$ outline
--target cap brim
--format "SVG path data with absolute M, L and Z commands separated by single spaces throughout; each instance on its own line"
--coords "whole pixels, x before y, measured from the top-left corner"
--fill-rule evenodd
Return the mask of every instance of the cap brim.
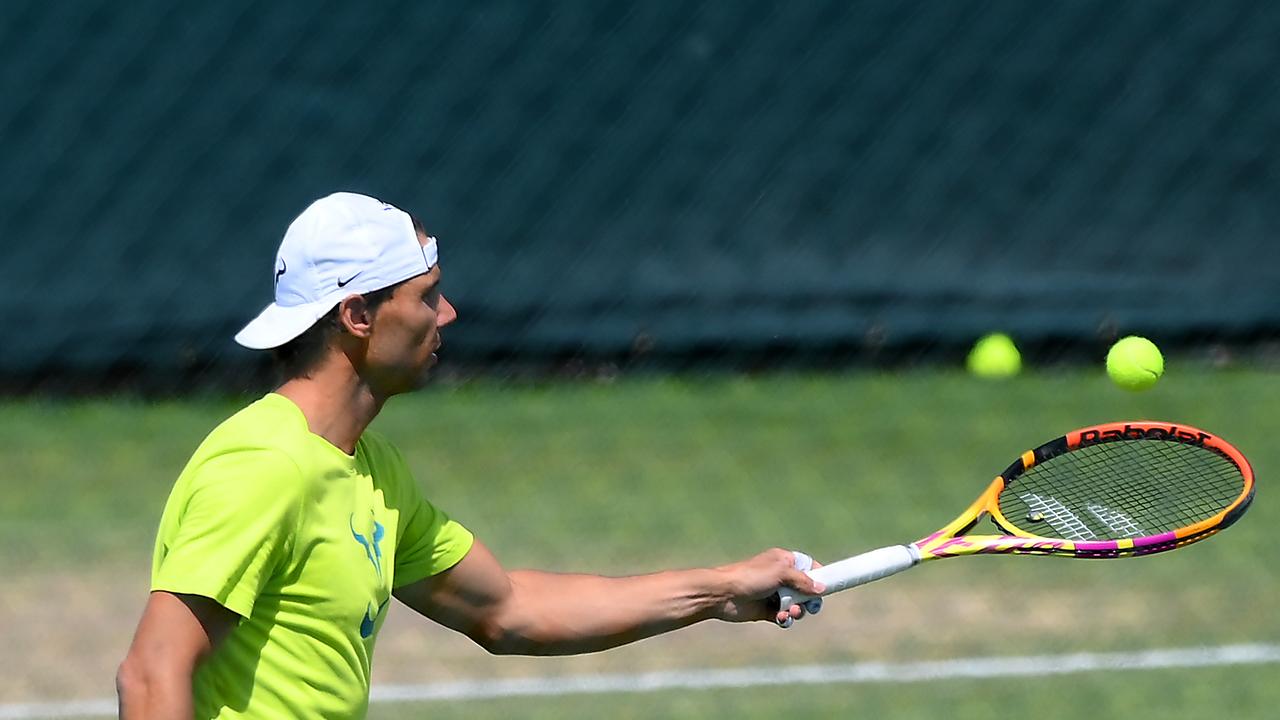
M 235 335 L 235 341 L 244 347 L 260 350 L 278 347 L 301 335 L 335 305 L 336 301 L 326 299 L 317 302 L 294 306 L 268 305 L 262 312 Z

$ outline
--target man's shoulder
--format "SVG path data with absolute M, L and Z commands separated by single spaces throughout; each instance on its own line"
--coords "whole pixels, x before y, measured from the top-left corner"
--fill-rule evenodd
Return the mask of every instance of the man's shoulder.
M 401 457 L 401 453 L 395 444 L 378 432 L 367 428 L 361 435 L 358 445 L 363 452 L 371 456 L 390 456 Z
M 396 445 L 384 436 L 372 430 L 366 430 L 361 436 L 357 445 L 357 453 L 363 456 L 371 468 L 380 469 L 394 469 L 398 471 L 407 467 L 404 455 Z
M 376 481 L 384 485 L 391 483 L 412 482 L 412 477 L 406 458 L 398 447 L 383 435 L 367 429 L 362 435 L 357 446 L 357 456 L 363 456 L 363 462 L 374 476 Z
M 236 450 L 278 450 L 287 453 L 304 444 L 308 433 L 306 422 L 299 410 L 286 399 L 277 395 L 267 395 L 243 408 L 217 425 L 206 437 L 196 453 Z
M 282 397 L 269 395 L 250 404 L 223 421 L 210 432 L 194 452 L 184 474 L 196 471 L 203 472 L 214 466 L 243 468 L 261 465 L 267 471 L 278 471 L 286 467 L 296 470 L 305 463 L 308 431 L 299 411 Z

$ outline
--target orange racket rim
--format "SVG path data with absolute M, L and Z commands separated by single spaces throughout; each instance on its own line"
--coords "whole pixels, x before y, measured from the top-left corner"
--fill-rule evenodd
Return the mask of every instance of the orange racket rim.
M 1106 423 L 1076 430 L 1025 453 L 1003 473 L 984 496 L 987 501 L 987 510 L 995 524 L 1009 534 L 1029 541 L 1023 548 L 1009 538 L 998 544 L 1006 547 L 1004 551 L 1064 554 L 1087 558 L 1102 558 L 1150 554 L 1180 547 L 1208 537 L 1235 522 L 1249 506 L 1254 496 L 1254 475 L 1251 465 L 1239 450 L 1218 436 L 1186 424 L 1146 420 Z M 1241 492 L 1233 501 L 1215 515 L 1179 529 L 1144 537 L 1094 541 L 1074 541 L 1043 537 L 1018 528 L 1001 511 L 996 500 L 1006 485 L 1037 464 L 1061 454 L 1095 444 L 1122 440 L 1159 440 L 1185 443 L 1218 453 L 1236 467 L 1242 478 Z

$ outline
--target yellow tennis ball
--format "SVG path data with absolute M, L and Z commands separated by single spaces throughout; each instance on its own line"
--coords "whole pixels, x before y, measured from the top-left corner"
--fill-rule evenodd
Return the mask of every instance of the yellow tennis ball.
M 983 337 L 976 342 L 967 357 L 966 364 L 969 371 L 975 375 L 986 378 L 1002 378 L 1019 374 L 1022 365 L 1021 356 L 1016 346 L 1010 337 L 1002 333 L 993 333 Z
M 1164 362 L 1162 354 L 1155 344 L 1145 338 L 1137 336 L 1128 336 L 1116 342 L 1109 351 L 1106 358 L 1106 368 L 1109 376 L 1119 387 L 1132 391 L 1146 390 L 1155 384 L 1164 372 Z

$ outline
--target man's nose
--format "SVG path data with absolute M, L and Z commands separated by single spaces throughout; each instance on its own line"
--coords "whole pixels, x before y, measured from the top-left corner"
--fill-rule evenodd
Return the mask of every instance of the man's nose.
M 440 306 L 437 312 L 437 326 L 442 327 L 454 322 L 458 316 L 457 312 L 454 306 L 442 295 L 440 299 Z

